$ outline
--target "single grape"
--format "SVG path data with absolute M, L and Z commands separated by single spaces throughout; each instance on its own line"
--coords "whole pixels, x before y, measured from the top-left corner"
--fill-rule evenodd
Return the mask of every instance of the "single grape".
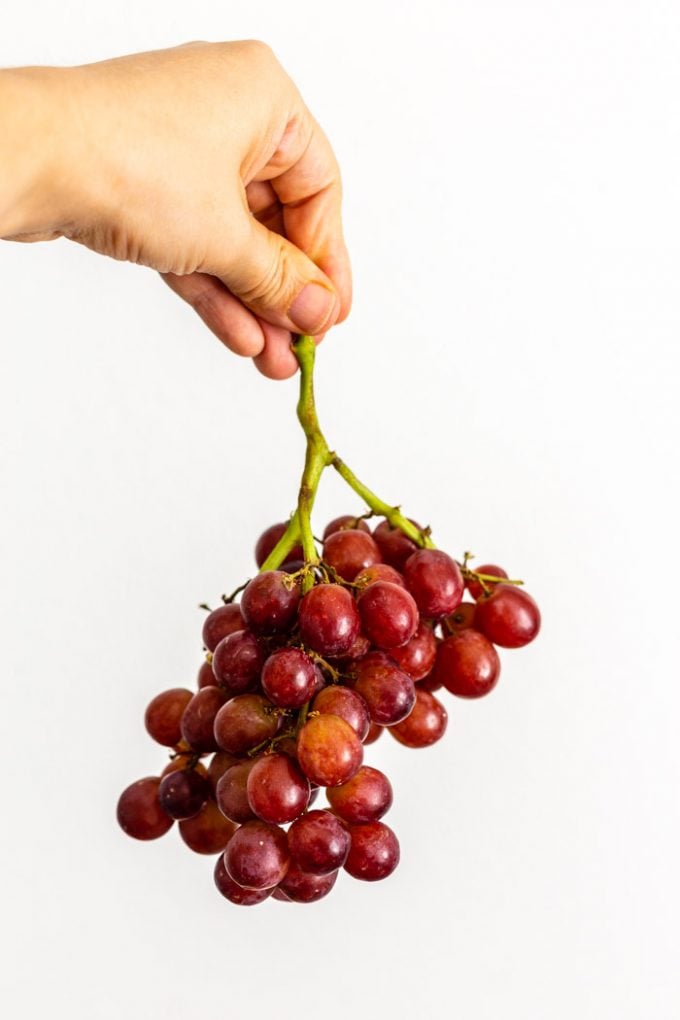
M 474 619 L 476 607 L 475 603 L 466 602 L 462 602 L 455 611 L 444 620 L 444 633 L 446 634 L 474 627 Z
M 327 790 L 327 798 L 334 812 L 347 823 L 355 824 L 379 820 L 391 808 L 393 801 L 393 789 L 387 776 L 379 770 L 369 766 L 362 766 L 348 782 L 340 786 Z
M 356 665 L 356 673 L 357 677 L 354 689 L 362 696 L 367 703 L 372 720 L 381 725 L 390 726 L 401 721 L 409 715 L 415 702 L 415 690 L 413 682 L 386 653 L 377 651 L 364 656 Z
M 181 721 L 181 734 L 191 748 L 197 751 L 206 753 L 218 750 L 213 730 L 215 718 L 219 710 L 224 704 L 226 697 L 223 691 L 216 686 L 208 686 L 195 693 L 185 709 Z
M 500 673 L 500 662 L 498 654 L 492 643 L 485 636 L 473 629 L 467 629 L 445 639 L 439 644 L 436 662 L 432 676 L 454 695 L 466 698 L 476 698 L 488 694 L 496 684 Z
M 300 632 L 303 643 L 321 655 L 329 657 L 341 656 L 348 652 L 359 635 L 360 619 L 356 604 L 348 590 L 336 584 L 319 584 L 310 590 L 302 599 L 299 612 L 299 622 Z
M 245 626 L 239 605 L 235 603 L 229 603 L 219 607 L 208 614 L 204 621 L 202 635 L 203 644 L 209 652 L 213 652 L 222 639 L 235 631 L 242 630 Z
M 363 589 L 378 581 L 387 581 L 396 584 L 404 589 L 406 585 L 402 574 L 394 568 L 386 563 L 381 562 L 375 564 L 360 571 L 354 579 L 354 584 Z
M 494 564 L 485 564 L 475 569 L 477 573 L 507 579 L 508 575 L 504 569 Z M 471 597 L 476 600 L 480 598 L 485 592 L 481 582 L 469 577 L 466 581 L 466 587 Z M 489 590 L 493 590 L 496 582 L 490 582 L 486 584 Z
M 375 743 L 383 734 L 385 727 L 371 721 L 367 735 L 364 738 L 362 742 L 365 746 Z
M 188 769 L 193 769 L 202 777 L 207 778 L 208 774 L 206 767 L 202 762 L 197 762 L 194 753 L 182 753 L 173 758 L 165 767 L 161 773 L 161 779 L 171 773 Z
M 410 539 L 398 528 L 393 528 L 387 520 L 383 520 L 374 530 L 373 537 L 381 552 L 383 561 L 401 572 L 406 561 L 418 548 L 417 544 Z M 412 524 L 421 531 L 420 526 L 411 519 Z
M 237 830 L 230 840 L 223 856 L 226 869 L 233 880 L 244 887 L 254 889 L 269 889 L 279 884 L 288 869 L 290 859 L 286 834 L 280 827 L 258 820 L 247 822 Z
M 181 730 L 181 719 L 187 704 L 192 700 L 193 694 L 190 690 L 182 688 L 174 688 L 165 691 L 155 696 L 146 708 L 144 719 L 146 730 L 153 739 L 160 744 L 167 747 L 172 747 L 179 743 L 182 737 Z
M 432 693 L 417 686 L 416 691 L 416 701 L 413 709 L 409 716 L 400 723 L 390 728 L 391 735 L 405 746 L 413 748 L 421 748 L 429 746 L 439 740 L 445 734 L 448 719 L 446 709 Z
M 359 633 L 345 655 L 332 657 L 345 668 L 350 668 L 353 661 L 362 657 L 371 650 L 371 643 L 365 635 Z
M 296 763 L 284 753 L 273 753 L 262 756 L 250 771 L 247 781 L 247 794 L 249 803 L 255 815 L 264 821 L 276 824 L 281 824 L 293 821 L 306 809 L 310 795 L 310 785 L 308 780 L 301 772 Z
M 308 719 L 299 732 L 297 741 L 298 761 L 303 772 L 312 782 L 320 786 L 336 786 L 348 780 L 361 766 L 363 758 L 363 747 L 356 733 L 346 721 L 338 716 L 322 714 Z
M 212 757 L 207 770 L 207 774 L 210 784 L 213 796 L 215 796 L 217 784 L 224 773 L 234 765 L 239 763 L 239 759 L 228 752 L 222 751 L 218 751 Z
M 214 720 L 214 734 L 216 743 L 219 748 L 241 757 L 261 743 L 275 736 L 281 724 L 281 716 L 275 712 L 270 702 L 262 696 L 254 694 L 243 694 L 233 698 L 221 707 Z
M 400 857 L 400 849 L 396 834 L 386 825 L 379 821 L 350 826 L 351 846 L 344 868 L 352 877 L 366 881 L 376 881 L 388 877 L 397 867 Z
M 289 522 L 282 522 L 270 526 L 261 534 L 256 544 L 255 551 L 255 557 L 258 568 L 262 566 L 286 530 Z M 295 546 L 288 554 L 288 559 L 303 559 L 303 551 L 301 546 Z
M 288 832 L 288 840 L 291 857 L 298 867 L 305 872 L 316 875 L 322 875 L 331 873 L 342 867 L 348 855 L 350 843 L 349 833 L 333 814 L 324 810 L 315 810 L 307 812 L 293 822 Z
M 521 647 L 532 641 L 537 635 L 540 629 L 541 621 L 540 612 L 534 599 L 526 592 L 514 585 L 499 583 L 494 588 L 490 595 L 481 597 L 477 603 L 474 619 L 474 626 L 493 643 L 502 647 L 511 648 Z
M 458 564 L 444 552 L 434 549 L 421 549 L 411 555 L 404 566 L 404 575 L 408 589 L 413 596 L 422 616 L 429 619 L 439 619 L 452 613 L 462 601 L 464 590 L 464 581 Z
M 180 821 L 179 826 L 180 836 L 190 849 L 197 853 L 206 854 L 213 854 L 222 853 L 226 847 L 229 840 L 238 827 L 222 814 L 214 801 L 208 800 L 197 814 L 190 818 Z
M 411 639 L 417 630 L 419 620 L 418 609 L 413 598 L 406 589 L 387 581 L 376 581 L 361 593 L 358 599 L 358 606 L 363 632 L 374 645 L 381 649 L 392 649 L 403 645 Z
M 195 769 L 184 769 L 168 773 L 161 781 L 159 789 L 159 799 L 162 807 L 170 817 L 180 820 L 192 817 L 198 813 L 208 799 L 210 787 L 206 777 L 201 775 Z
M 365 519 L 358 517 L 358 518 L 351 515 L 341 515 L 328 523 L 325 528 L 322 537 L 324 542 L 330 535 L 343 530 L 358 530 L 366 533 L 370 533 L 370 528 Z
M 319 674 L 313 661 L 300 648 L 288 647 L 276 650 L 267 658 L 262 671 L 262 687 L 266 695 L 275 705 L 286 708 L 298 708 L 311 699 L 319 684 Z
M 117 806 L 117 820 L 124 832 L 135 839 L 150 840 L 158 838 L 166 833 L 173 824 L 173 820 L 163 809 L 159 800 L 159 789 L 161 781 L 158 777 L 147 777 L 133 783 L 124 790 L 119 799 Z
M 436 659 L 435 661 L 435 666 L 431 672 L 424 678 L 420 681 L 418 681 L 417 689 L 421 689 L 426 690 L 432 693 L 442 689 L 443 685 L 442 683 L 435 674 L 436 670 Z
M 214 869 L 214 878 L 217 888 L 222 895 L 234 904 L 248 906 L 258 904 L 269 898 L 272 892 L 271 888 L 259 889 L 244 888 L 234 881 L 226 870 L 224 859 L 224 854 L 220 854 Z
M 419 681 L 426 677 L 434 665 L 436 654 L 437 642 L 431 627 L 421 620 L 413 637 L 401 647 L 390 649 L 390 654 L 401 670 L 414 681 Z
M 206 660 L 201 665 L 197 677 L 197 686 L 199 690 L 207 686 L 215 686 L 215 676 L 213 672 L 211 663 Z
M 254 634 L 247 630 L 239 630 L 225 637 L 217 646 L 213 655 L 212 668 L 216 683 L 234 694 L 245 693 L 257 685 L 265 659 L 265 653 Z
M 380 550 L 370 534 L 357 530 L 341 530 L 333 533 L 324 541 L 323 550 L 323 560 L 330 566 L 346 581 L 353 581 L 359 572 L 381 561 L 382 557 Z
M 347 721 L 362 742 L 369 732 L 370 720 L 368 708 L 363 698 L 356 692 L 340 685 L 331 685 L 326 687 L 315 696 L 311 706 L 312 711 L 337 716 Z
M 246 761 L 237 763 L 226 770 L 217 782 L 215 789 L 215 798 L 219 809 L 225 817 L 234 822 L 240 824 L 252 820 L 255 816 L 250 804 L 247 793 L 247 781 L 252 769 L 259 759 L 254 758 Z
M 288 871 L 275 892 L 282 892 L 287 900 L 300 903 L 309 903 L 317 901 L 327 895 L 333 887 L 337 879 L 337 871 L 322 875 L 305 873 L 294 863 L 289 866 Z
M 286 632 L 295 620 L 300 599 L 300 593 L 298 585 L 289 581 L 290 575 L 278 570 L 274 570 L 259 574 L 247 584 L 242 596 L 241 610 L 247 626 L 256 634 L 276 634 Z

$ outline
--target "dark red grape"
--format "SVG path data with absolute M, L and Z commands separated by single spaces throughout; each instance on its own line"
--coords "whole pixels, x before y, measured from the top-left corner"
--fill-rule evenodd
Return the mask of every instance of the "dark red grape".
M 420 622 L 415 634 L 405 645 L 390 650 L 390 655 L 401 669 L 405 673 L 414 681 L 422 680 L 431 670 L 435 662 L 437 643 L 432 629 L 425 622 Z
M 407 586 L 401 573 L 391 566 L 386 563 L 381 562 L 373 565 L 359 572 L 354 580 L 354 584 L 363 589 L 378 581 L 387 581 L 396 584 L 404 589 Z
M 244 888 L 234 881 L 226 870 L 224 859 L 224 854 L 220 854 L 214 869 L 214 878 L 217 888 L 221 894 L 231 902 L 238 905 L 255 905 L 262 902 L 271 896 L 272 888 L 262 889 L 256 889 Z
M 370 533 L 370 528 L 365 519 L 355 517 L 351 515 L 341 515 L 328 523 L 324 530 L 322 537 L 324 541 L 331 535 L 339 531 L 346 530 L 359 530 L 366 533 Z
M 362 742 L 365 746 L 375 743 L 383 734 L 385 727 L 371 721 L 367 735 L 364 738 Z
M 334 812 L 348 823 L 355 824 L 379 820 L 389 810 L 393 802 L 393 791 L 389 779 L 380 771 L 369 766 L 362 766 L 354 776 L 343 785 L 327 790 L 327 797 Z
M 362 696 L 351 689 L 338 685 L 332 685 L 326 687 L 315 696 L 311 706 L 312 710 L 319 713 L 335 715 L 346 720 L 357 734 L 359 739 L 363 741 L 369 731 L 370 719 L 368 708 Z
M 181 725 L 182 736 L 193 750 L 209 753 L 218 749 L 213 730 L 215 719 L 219 710 L 224 704 L 226 697 L 223 691 L 216 686 L 208 686 L 198 691 L 187 705 L 182 716 Z
M 386 825 L 379 821 L 350 826 L 351 846 L 344 868 L 352 877 L 366 881 L 376 881 L 388 877 L 397 867 L 400 857 L 400 849 L 396 834 Z
M 255 817 L 250 804 L 247 793 L 247 783 L 250 772 L 259 759 L 255 758 L 236 764 L 226 770 L 217 782 L 215 790 L 215 796 L 218 807 L 224 816 L 234 822 L 240 824 L 251 820 Z
M 359 572 L 381 561 L 382 557 L 380 550 L 370 534 L 356 530 L 343 530 L 334 532 L 324 541 L 323 552 L 323 561 L 330 566 L 346 581 L 353 581 Z
M 462 602 L 453 613 L 445 619 L 444 633 L 457 632 L 474 626 L 474 618 L 476 607 L 475 603 L 466 602 Z
M 493 643 L 502 647 L 511 648 L 521 647 L 532 641 L 539 633 L 541 621 L 540 612 L 534 599 L 526 592 L 514 585 L 499 583 L 494 588 L 490 595 L 481 597 L 477 603 L 474 619 L 474 626 Z
M 482 634 L 472 629 L 467 629 L 447 638 L 439 644 L 436 662 L 432 676 L 452 693 L 460 697 L 475 698 L 488 694 L 496 684 L 500 671 L 500 662 L 498 654 L 492 643 Z
M 214 734 L 217 747 L 238 756 L 242 756 L 261 743 L 275 736 L 280 726 L 281 718 L 274 710 L 270 702 L 262 696 L 254 694 L 243 694 L 233 698 L 221 707 L 214 720 Z
M 224 773 L 234 765 L 239 763 L 239 759 L 230 753 L 223 751 L 219 751 L 213 755 L 208 768 L 207 773 L 213 795 L 215 795 L 217 784 Z
M 159 789 L 161 781 L 158 777 L 147 777 L 133 783 L 124 790 L 119 799 L 117 807 L 117 820 L 124 832 L 135 839 L 150 840 L 158 838 L 166 833 L 173 824 L 173 820 L 163 809 L 159 800 Z
M 300 634 L 304 644 L 323 656 L 331 657 L 343 655 L 349 651 L 359 634 L 360 620 L 356 604 L 348 590 L 336 584 L 319 584 L 307 593 L 300 604 L 299 617 Z
M 276 891 L 283 893 L 287 900 L 300 903 L 309 903 L 317 901 L 327 895 L 333 887 L 337 879 L 337 871 L 329 874 L 320 875 L 310 874 L 301 870 L 296 864 L 292 863 Z
M 429 746 L 441 739 L 446 730 L 448 718 L 444 707 L 432 693 L 417 686 L 416 691 L 416 701 L 413 709 L 409 716 L 399 724 L 390 728 L 389 733 L 404 745 L 413 748 L 421 748 Z
M 193 769 L 184 769 L 168 773 L 161 781 L 159 789 L 159 799 L 162 807 L 169 816 L 178 820 L 190 818 L 197 814 L 208 799 L 210 787 L 206 778 Z
M 236 825 L 221 813 L 214 801 L 208 800 L 200 811 L 192 817 L 181 821 L 179 827 L 181 837 L 188 847 L 195 852 L 203 854 L 214 854 L 223 852 L 230 838 L 236 830 Z
M 429 619 L 439 619 L 452 613 L 462 601 L 464 590 L 464 581 L 458 564 L 444 552 L 434 549 L 421 549 L 411 555 L 404 566 L 404 575 L 408 589 L 413 596 L 422 616 Z
M 280 827 L 258 820 L 245 823 L 234 834 L 230 840 L 223 856 L 226 869 L 233 880 L 244 887 L 254 889 L 269 889 L 279 884 L 285 875 L 289 865 L 289 853 L 286 834 Z
M 374 530 L 373 537 L 381 551 L 384 562 L 402 572 L 405 563 L 409 556 L 418 549 L 418 545 L 406 536 L 400 529 L 392 527 L 387 520 L 383 520 Z M 416 521 L 410 520 L 415 527 L 420 528 Z
M 485 564 L 475 569 L 477 573 L 507 579 L 508 575 L 504 569 L 494 564 Z M 466 581 L 466 587 L 472 598 L 476 600 L 480 598 L 485 592 L 481 582 L 469 577 Z M 493 590 L 496 582 L 490 582 L 486 584 L 489 591 Z
M 413 682 L 385 652 L 371 652 L 356 663 L 356 671 L 357 677 L 354 689 L 362 696 L 367 703 L 372 720 L 377 723 L 388 726 L 402 721 L 411 711 L 415 702 L 415 691 Z
M 233 694 L 240 694 L 250 690 L 257 684 L 265 659 L 265 653 L 254 634 L 247 630 L 240 630 L 229 635 L 220 642 L 214 651 L 212 665 L 215 681 Z
M 213 672 L 211 663 L 206 660 L 202 663 L 197 676 L 197 686 L 199 690 L 207 686 L 215 686 L 215 676 Z
M 300 593 L 298 585 L 289 581 L 290 576 L 282 571 L 276 570 L 259 574 L 247 584 L 242 596 L 241 610 L 247 626 L 256 634 L 275 634 L 287 631 L 295 619 L 300 599 Z
M 324 810 L 313 810 L 306 813 L 293 822 L 288 833 L 289 848 L 293 861 L 305 872 L 316 875 L 328 874 L 343 866 L 349 851 L 350 841 L 349 833 L 333 814 Z
M 319 675 L 314 663 L 301 649 L 293 647 L 277 649 L 267 658 L 262 671 L 262 688 L 269 699 L 276 705 L 286 708 L 298 708 L 310 700 L 317 689 L 319 681 Z
M 203 625 L 202 637 L 204 646 L 211 652 L 216 648 L 220 641 L 233 632 L 243 629 L 245 625 L 241 613 L 239 605 L 235 603 L 229 603 L 219 607 L 208 614 Z
M 255 557 L 258 568 L 262 566 L 279 541 L 288 527 L 288 522 L 281 522 L 270 526 L 261 534 L 256 544 L 255 551 Z M 303 550 L 299 545 L 292 548 L 287 555 L 287 559 L 303 559 Z
M 249 803 L 254 813 L 264 821 L 276 824 L 288 823 L 297 818 L 306 809 L 310 795 L 310 785 L 308 780 L 301 772 L 296 763 L 284 753 L 265 754 L 256 762 L 247 779 L 247 793 Z
M 182 737 L 181 728 L 181 719 L 187 704 L 192 700 L 193 694 L 190 690 L 182 688 L 174 688 L 165 691 L 154 697 L 147 707 L 144 719 L 146 730 L 153 739 L 163 746 L 172 747 L 179 743 Z
M 419 620 L 418 609 L 413 598 L 406 589 L 387 581 L 376 581 L 363 591 L 358 598 L 358 606 L 363 632 L 374 645 L 382 649 L 391 649 L 403 645 L 412 638 L 416 631 Z
M 363 746 L 356 733 L 346 721 L 338 716 L 324 714 L 308 719 L 299 733 L 297 744 L 298 760 L 304 774 L 314 783 L 320 786 L 336 786 L 348 780 L 361 766 L 363 758 Z

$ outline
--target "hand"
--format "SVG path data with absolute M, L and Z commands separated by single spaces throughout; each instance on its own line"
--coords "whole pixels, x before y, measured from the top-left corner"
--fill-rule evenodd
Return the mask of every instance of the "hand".
M 199 43 L 68 69 L 32 68 L 0 72 L 14 102 L 15 120 L 4 129 L 5 145 L 22 124 L 34 127 L 17 172 L 22 186 L 4 196 L 0 185 L 0 236 L 28 241 L 67 237 L 101 253 L 154 268 L 234 353 L 253 357 L 260 371 L 273 378 L 287 378 L 297 367 L 289 346 L 292 331 L 319 335 L 348 314 L 351 301 L 351 270 L 342 234 L 340 174 L 332 149 L 292 83 L 266 44 L 251 41 L 220 44 Z M 22 100 L 27 107 L 27 117 L 20 116 Z

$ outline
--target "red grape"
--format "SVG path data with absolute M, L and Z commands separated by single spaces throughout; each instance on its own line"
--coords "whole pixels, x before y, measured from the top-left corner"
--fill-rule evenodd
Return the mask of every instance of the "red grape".
M 344 868 L 352 877 L 366 881 L 376 881 L 388 877 L 395 869 L 399 863 L 400 853 L 399 843 L 395 834 L 388 826 L 378 820 L 350 827 L 351 846 Z
M 245 621 L 249 628 L 257 634 L 272 634 L 286 632 L 294 621 L 300 599 L 299 585 L 290 582 L 290 576 L 282 571 L 275 570 L 259 574 L 247 584 L 242 596 L 241 609 Z
M 216 648 L 220 641 L 228 635 L 243 628 L 245 624 L 238 603 L 229 603 L 219 607 L 208 614 L 203 625 L 202 637 L 204 646 L 211 652 Z
M 420 681 L 418 683 L 417 689 L 421 689 L 426 690 L 432 693 L 442 689 L 443 685 L 442 683 L 435 674 L 436 660 L 435 661 L 435 666 L 431 672 L 424 678 Z
M 322 537 L 324 542 L 330 535 L 343 530 L 359 530 L 363 532 L 370 533 L 370 528 L 365 519 L 355 517 L 351 515 L 341 515 L 328 523 L 325 528 Z
M 225 817 L 236 823 L 241 824 L 254 818 L 254 813 L 251 808 L 247 793 L 247 781 L 252 769 L 259 759 L 255 758 L 236 764 L 226 770 L 217 782 L 215 789 L 215 796 L 218 807 Z
M 255 905 L 262 902 L 272 894 L 272 888 L 259 889 L 244 888 L 234 881 L 226 870 L 224 859 L 224 854 L 220 854 L 215 866 L 214 873 L 215 883 L 220 893 L 231 902 L 238 905 Z
M 299 613 L 299 626 L 303 643 L 323 656 L 340 656 L 348 652 L 359 634 L 360 620 L 356 604 L 348 590 L 336 584 L 319 584 L 308 592 L 301 601 Z
M 297 818 L 306 808 L 310 797 L 310 785 L 308 780 L 300 771 L 294 761 L 285 754 L 273 753 L 262 756 L 250 771 L 247 781 L 247 794 L 249 803 L 254 813 L 264 821 L 278 824 L 290 822 Z
M 208 686 L 198 691 L 185 708 L 181 722 L 181 729 L 182 735 L 192 749 L 201 752 L 212 752 L 218 749 L 213 730 L 214 722 L 218 712 L 225 702 L 225 694 L 216 686 Z
M 314 663 L 302 650 L 294 647 L 277 649 L 267 658 L 262 671 L 262 687 L 265 693 L 274 704 L 286 708 L 299 708 L 313 696 L 318 687 L 319 675 Z
M 541 621 L 540 612 L 534 599 L 526 592 L 513 585 L 499 583 L 494 588 L 490 595 L 481 597 L 477 603 L 474 619 L 474 626 L 496 645 L 508 648 L 522 647 L 532 641 L 539 632 Z
M 239 759 L 227 752 L 223 751 L 219 751 L 213 755 L 208 767 L 207 774 L 213 795 L 215 795 L 217 784 L 222 775 L 235 764 L 239 763 Z
M 371 721 L 367 735 L 363 739 L 362 743 L 366 746 L 374 743 L 381 737 L 385 727 Z
M 211 663 L 206 660 L 202 663 L 197 676 L 197 686 L 199 690 L 207 686 L 215 686 L 215 675 L 214 675 Z
M 413 636 L 405 645 L 390 650 L 390 655 L 401 669 L 405 673 L 414 681 L 422 680 L 431 670 L 435 662 L 437 643 L 432 628 L 422 621 Z
M 247 822 L 236 831 L 230 840 L 223 856 L 226 869 L 232 879 L 240 885 L 253 889 L 269 889 L 277 885 L 285 875 L 289 865 L 289 854 L 286 834 L 280 827 L 258 820 Z
M 474 627 L 474 619 L 476 607 L 475 603 L 462 602 L 454 612 L 446 618 L 444 632 L 458 631 Z
M 273 711 L 273 706 L 264 697 L 254 694 L 243 694 L 233 698 L 221 707 L 214 719 L 214 734 L 217 747 L 238 756 L 245 754 L 261 743 L 275 736 L 280 726 L 281 717 Z
M 484 564 L 476 569 L 476 573 L 507 579 L 508 575 L 504 569 L 496 565 L 490 564 Z M 466 587 L 472 598 L 476 600 L 480 598 L 485 592 L 481 582 L 469 577 L 466 581 Z M 496 582 L 489 582 L 486 587 L 491 591 L 495 586 Z
M 447 638 L 439 644 L 436 663 L 432 674 L 434 679 L 440 682 L 452 693 L 460 697 L 471 698 L 480 697 L 490 692 L 497 682 L 500 671 L 500 660 L 495 648 L 485 636 L 473 629 L 467 629 Z
M 333 814 L 325 810 L 315 810 L 307 812 L 293 822 L 288 832 L 288 842 L 292 859 L 303 871 L 315 875 L 328 874 L 343 866 L 349 852 L 350 840 L 349 833 Z
M 187 846 L 195 852 L 203 854 L 214 854 L 223 852 L 230 838 L 236 830 L 236 825 L 221 813 L 214 801 L 208 800 L 200 811 L 193 817 L 180 821 L 179 826 L 180 835 Z
M 212 665 L 214 676 L 217 683 L 227 688 L 231 693 L 238 694 L 251 690 L 257 683 L 266 657 L 256 637 L 249 630 L 240 630 L 229 635 L 220 642 L 214 651 Z
M 193 694 L 190 690 L 182 688 L 174 688 L 165 691 L 155 696 L 147 707 L 144 720 L 147 731 L 152 738 L 163 746 L 172 747 L 179 743 L 182 737 L 181 728 L 181 719 L 187 704 L 192 700 Z
M 340 685 L 332 685 L 326 687 L 315 696 L 311 706 L 312 710 L 319 713 L 335 715 L 346 720 L 357 734 L 359 739 L 363 741 L 369 731 L 370 719 L 368 708 L 363 698 L 356 692 Z
M 366 700 L 372 720 L 382 725 L 393 725 L 406 718 L 411 711 L 415 701 L 415 691 L 413 682 L 385 652 L 371 652 L 356 663 L 357 675 L 355 690 Z
M 170 817 L 180 820 L 192 817 L 204 806 L 209 794 L 209 784 L 206 778 L 193 769 L 188 768 L 183 770 L 176 770 L 169 773 L 161 780 L 159 791 L 159 799 L 162 807 Z
M 409 716 L 400 723 L 390 728 L 389 733 L 404 745 L 413 748 L 421 748 L 429 746 L 443 737 L 447 727 L 448 719 L 446 709 L 432 693 L 417 686 L 416 691 L 416 701 L 413 709 Z
M 389 779 L 380 771 L 369 766 L 362 766 L 354 776 L 343 785 L 327 790 L 327 797 L 334 812 L 347 822 L 354 824 L 379 820 L 389 810 L 393 802 L 393 791 Z
M 207 779 L 208 773 L 203 763 L 196 761 L 194 753 L 182 753 L 173 758 L 164 768 L 160 777 L 161 779 L 171 773 L 184 770 L 188 768 L 192 768 L 200 775 Z
M 343 530 L 334 532 L 325 540 L 323 548 L 323 560 L 331 567 L 346 581 L 353 581 L 360 571 L 381 561 L 382 557 L 379 548 L 370 534 L 356 530 Z
M 163 809 L 159 800 L 159 789 L 161 780 L 157 777 L 147 777 L 133 783 L 124 790 L 119 799 L 117 807 L 117 819 L 120 826 L 129 836 L 141 840 L 150 840 L 158 838 L 166 833 L 173 824 L 173 820 Z
M 358 598 L 358 607 L 363 631 L 376 647 L 383 649 L 391 649 L 403 645 L 411 639 L 417 630 L 419 618 L 417 605 L 407 589 L 387 581 L 376 581 L 363 591 Z
M 328 894 L 335 884 L 337 877 L 337 871 L 328 874 L 320 875 L 306 873 L 293 863 L 275 892 L 282 892 L 286 899 L 294 902 L 305 903 L 315 902 Z
M 410 539 L 398 528 L 393 528 L 387 520 L 383 520 L 376 528 L 373 533 L 374 540 L 379 547 L 384 561 L 401 572 L 409 556 L 418 549 L 418 545 Z M 410 520 L 415 527 L 420 528 L 416 521 Z
M 464 589 L 464 581 L 458 564 L 444 552 L 434 549 L 421 549 L 411 555 L 404 566 L 404 575 L 408 589 L 413 596 L 421 614 L 428 619 L 438 619 L 452 613 L 462 600 Z
M 258 568 L 262 566 L 279 541 L 288 527 L 288 522 L 282 522 L 270 526 L 261 534 L 256 544 L 255 551 L 255 557 Z M 303 559 L 303 553 L 301 546 L 295 546 L 288 554 L 288 559 Z
M 406 585 L 402 574 L 390 565 L 381 562 L 375 564 L 360 571 L 354 579 L 354 583 L 361 589 L 365 588 L 378 581 L 387 581 L 398 585 L 404 589 Z
M 303 772 L 314 783 L 320 786 L 337 786 L 348 780 L 361 766 L 363 758 L 363 747 L 356 733 L 346 721 L 338 716 L 322 714 L 308 719 L 300 731 L 297 740 L 298 760 Z

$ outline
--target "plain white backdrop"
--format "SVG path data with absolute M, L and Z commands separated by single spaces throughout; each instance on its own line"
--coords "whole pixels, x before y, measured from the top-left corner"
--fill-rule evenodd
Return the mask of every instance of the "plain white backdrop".
M 210 861 L 189 853 L 174 832 L 158 843 L 138 844 L 121 835 L 113 819 L 117 795 L 132 778 L 158 771 L 165 757 L 143 733 L 142 710 L 157 690 L 191 683 L 200 658 L 198 603 L 236 585 L 252 571 L 251 549 L 259 530 L 292 508 L 303 451 L 294 416 L 295 383 L 272 384 L 222 348 L 184 305 L 147 270 L 113 263 L 66 243 L 0 246 L 1 707 L 2 791 L 2 1012 L 19 1020 L 178 1020 L 251 1015 L 313 1020 L 371 1016 L 530 1020 L 668 1020 L 678 1016 L 679 779 L 677 442 L 680 239 L 680 9 L 664 2 L 274 3 L 37 1 L 3 6 L 0 64 L 73 63 L 196 39 L 262 38 L 273 46 L 330 136 L 345 174 L 347 231 L 357 280 L 354 312 L 321 348 L 318 367 L 319 412 L 331 443 L 377 492 L 432 525 L 437 542 L 458 556 L 467 548 L 523 577 L 543 608 L 545 629 L 535 646 L 503 656 L 504 674 L 493 696 L 476 704 L 449 700 L 450 732 L 437 748 L 413 753 L 384 737 L 367 755 L 393 779 L 397 798 L 390 819 L 402 842 L 402 865 L 391 879 L 376 886 L 342 880 L 331 897 L 310 908 L 276 903 L 239 911 L 213 891 Z M 331 477 L 320 495 L 318 520 L 361 506 Z

